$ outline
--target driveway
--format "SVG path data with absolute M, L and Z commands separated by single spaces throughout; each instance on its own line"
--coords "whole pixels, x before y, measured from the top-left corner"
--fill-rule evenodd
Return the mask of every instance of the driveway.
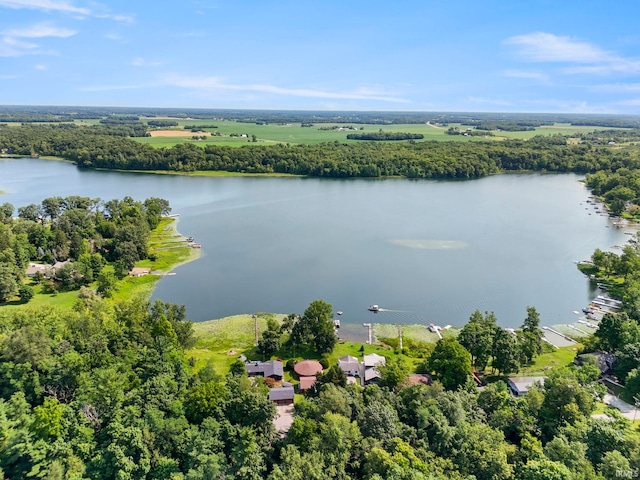
M 288 405 L 276 405 L 277 411 L 276 415 L 273 420 L 275 427 L 276 432 L 282 434 L 286 434 L 290 428 L 293 422 L 294 418 L 294 404 Z
M 640 410 L 622 400 L 615 396 L 610 394 L 605 394 L 603 401 L 605 404 L 610 405 L 618 409 L 622 415 L 626 418 L 630 420 L 640 420 Z

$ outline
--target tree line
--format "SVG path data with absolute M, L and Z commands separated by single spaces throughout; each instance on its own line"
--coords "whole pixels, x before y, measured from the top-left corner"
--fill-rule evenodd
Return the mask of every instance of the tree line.
M 210 145 L 204 147 L 188 144 L 179 144 L 170 148 L 157 149 L 117 135 L 109 135 L 102 127 L 46 126 L 0 128 L 0 148 L 9 153 L 28 155 L 36 153 L 42 156 L 57 156 L 74 161 L 79 167 L 117 169 L 193 171 L 198 170 L 217 170 L 253 173 L 281 173 L 323 177 L 368 177 L 401 176 L 412 178 L 476 178 L 505 171 L 592 172 L 603 171 L 616 171 L 621 168 L 639 169 L 638 151 L 631 147 L 622 149 L 588 144 L 568 144 L 565 137 L 535 137 L 527 141 L 479 142 L 470 143 L 429 141 L 423 142 L 387 144 L 378 143 L 344 144 L 337 142 L 314 145 L 248 145 L 238 148 Z
M 368 132 L 348 134 L 346 138 L 353 140 L 387 141 L 398 140 L 414 140 L 423 139 L 425 135 L 420 134 L 401 132 L 387 132 L 380 130 L 377 132 Z

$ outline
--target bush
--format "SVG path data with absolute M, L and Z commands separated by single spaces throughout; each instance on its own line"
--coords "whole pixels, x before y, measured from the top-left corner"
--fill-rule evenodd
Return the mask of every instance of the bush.
M 330 365 L 329 359 L 325 356 L 323 356 L 319 361 L 320 364 L 322 365 L 323 369 L 328 369 Z
M 294 371 L 294 368 L 297 363 L 297 360 L 293 359 L 291 359 L 287 361 L 285 365 L 285 369 L 288 371 Z
M 18 292 L 21 302 L 26 303 L 30 301 L 33 298 L 34 294 L 34 290 L 31 286 L 27 285 L 21 285 L 19 288 Z

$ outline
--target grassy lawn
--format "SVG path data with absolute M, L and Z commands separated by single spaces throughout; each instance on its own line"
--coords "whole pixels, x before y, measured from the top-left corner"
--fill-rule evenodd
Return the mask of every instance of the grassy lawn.
M 415 324 L 411 325 L 403 325 L 403 337 L 412 339 L 417 341 L 431 343 L 436 343 L 439 339 L 438 335 L 434 332 L 431 332 L 426 325 Z M 397 326 L 392 324 L 374 324 L 374 333 L 376 338 L 396 338 L 398 335 Z M 450 337 L 455 337 L 459 334 L 460 328 L 451 328 L 441 331 L 443 338 Z
M 578 350 L 582 347 L 579 343 L 571 346 L 559 348 L 542 354 L 537 357 L 532 365 L 522 368 L 518 375 L 523 376 L 542 376 L 547 374 L 549 369 L 560 366 L 567 366 L 571 364 Z

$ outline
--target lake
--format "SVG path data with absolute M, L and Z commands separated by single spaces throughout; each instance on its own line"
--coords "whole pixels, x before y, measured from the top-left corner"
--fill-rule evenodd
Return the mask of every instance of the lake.
M 589 258 L 595 248 L 615 251 L 630 238 L 586 202 L 589 194 L 577 175 L 507 174 L 469 181 L 312 179 L 308 178 L 192 177 L 80 170 L 68 163 L 35 159 L 0 160 L 0 203 L 11 202 L 16 208 L 52 196 L 80 195 L 110 199 L 128 195 L 140 200 L 152 196 L 166 198 L 179 216 L 179 231 L 202 244 L 201 259 L 176 268 L 176 276 L 164 277 L 157 285 L 153 298 L 186 305 L 189 319 L 199 321 L 241 313 L 267 312 L 300 313 L 315 299 L 324 299 L 342 314 L 343 331 L 349 337 L 365 335 L 362 322 L 464 324 L 475 309 L 495 312 L 501 326 L 516 327 L 523 323 L 528 305 L 537 307 L 543 324 L 566 323 L 576 320 L 572 311 L 585 307 L 596 294 L 574 263 Z M 376 314 L 366 311 L 372 303 L 386 310 Z

